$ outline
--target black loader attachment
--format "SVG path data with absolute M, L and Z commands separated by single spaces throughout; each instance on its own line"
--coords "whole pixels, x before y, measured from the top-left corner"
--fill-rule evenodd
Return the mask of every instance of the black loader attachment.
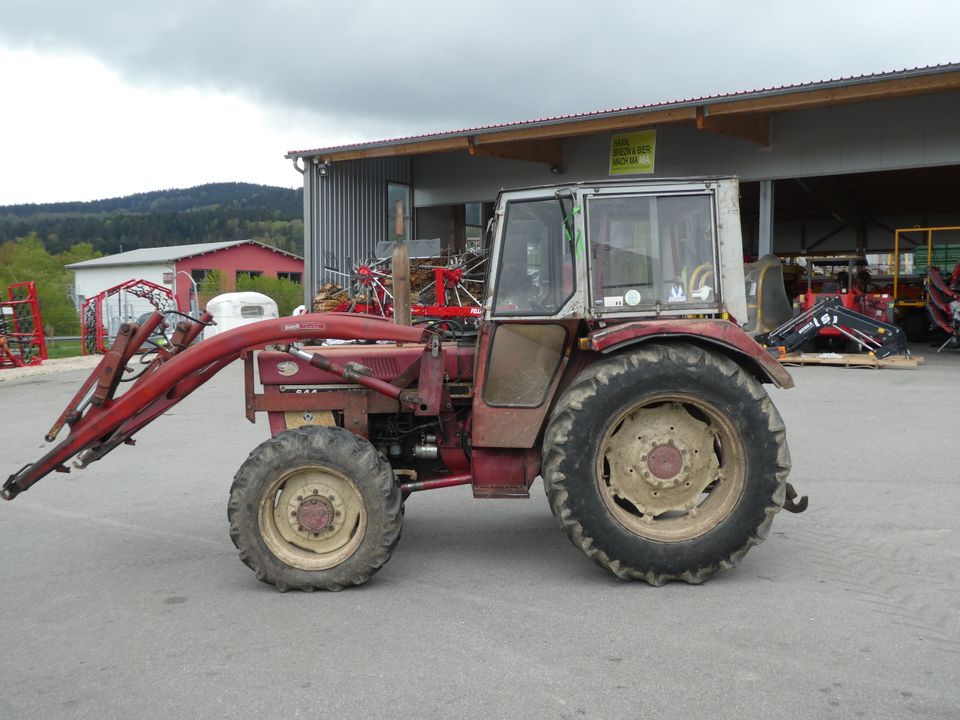
M 839 296 L 829 296 L 820 300 L 810 308 L 782 324 L 770 332 L 755 338 L 761 345 L 771 349 L 779 348 L 783 354 L 797 350 L 807 341 L 815 337 L 824 329 L 831 328 L 858 346 L 860 350 L 874 355 L 879 359 L 898 353 L 909 357 L 910 353 L 902 330 L 897 326 L 859 313 L 844 306 Z

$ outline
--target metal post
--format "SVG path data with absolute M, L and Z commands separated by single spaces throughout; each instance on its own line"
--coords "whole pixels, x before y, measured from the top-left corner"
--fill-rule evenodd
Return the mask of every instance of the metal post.
M 759 224 L 758 256 L 762 257 L 773 252 L 774 199 L 774 188 L 772 180 L 761 180 L 760 185 Z
M 319 206 L 318 197 L 318 172 L 316 164 L 306 161 L 302 170 L 303 184 L 303 204 L 304 236 L 303 251 L 304 265 L 303 280 L 304 304 L 308 312 L 312 312 L 313 304 L 313 299 L 318 289 L 318 274 L 315 265 L 315 257 L 318 261 L 322 256 L 320 249 L 317 245 L 319 241 L 319 234 L 317 230 L 319 223 L 317 212 Z
M 189 299 L 189 314 L 194 318 L 199 317 L 199 297 L 197 284 L 191 274 L 183 270 L 177 270 L 174 279 L 174 297 L 177 298 L 177 288 L 176 277 L 180 274 L 186 275 L 191 283 L 192 295 Z

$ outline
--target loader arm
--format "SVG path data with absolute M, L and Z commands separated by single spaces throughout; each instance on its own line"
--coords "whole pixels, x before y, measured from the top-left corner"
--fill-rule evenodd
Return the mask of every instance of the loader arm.
M 65 423 L 70 427 L 69 435 L 36 462 L 26 466 L 6 479 L 0 494 L 6 500 L 12 499 L 52 471 L 69 472 L 66 462 L 81 452 L 78 467 L 83 467 L 130 439 L 132 435 L 192 392 L 241 355 L 274 344 L 287 344 L 303 340 L 339 339 L 344 340 L 383 340 L 399 342 L 422 342 L 424 328 L 395 325 L 391 320 L 353 314 L 319 313 L 265 320 L 221 333 L 193 345 L 187 342 L 203 328 L 201 323 L 179 328 L 174 337 L 188 340 L 174 345 L 172 352 L 162 350 L 124 394 L 114 397 L 122 375 L 132 357 L 139 352 L 142 342 L 163 320 L 155 313 L 141 326 L 131 322 L 123 326 L 117 340 L 48 433 L 46 439 L 52 442 Z

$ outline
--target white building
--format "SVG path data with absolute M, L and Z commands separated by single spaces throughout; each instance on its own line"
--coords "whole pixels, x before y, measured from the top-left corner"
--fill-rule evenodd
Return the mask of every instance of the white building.
M 177 283 L 193 288 L 193 279 L 187 275 L 177 277 L 176 264 L 178 260 L 208 253 L 241 244 L 248 241 L 223 241 L 225 242 L 206 243 L 139 249 L 66 265 L 65 269 L 74 271 L 74 301 L 78 309 L 86 299 L 130 280 L 137 279 L 146 280 L 169 289 L 177 296 Z M 146 300 L 126 295 L 121 301 L 125 307 L 119 308 L 119 316 L 126 320 L 134 319 L 143 313 L 153 310 L 153 306 Z
M 74 300 L 79 310 L 84 300 L 127 281 L 136 279 L 149 281 L 172 291 L 178 307 L 184 311 L 196 309 L 197 301 L 196 290 L 198 284 L 213 270 L 221 272 L 224 292 L 234 289 L 237 278 L 243 275 L 287 278 L 299 283 L 303 269 L 302 258 L 253 240 L 228 241 L 141 249 L 66 265 L 66 269 L 73 271 L 75 276 Z M 130 308 L 119 307 L 112 315 L 128 320 L 152 309 L 148 301 L 129 297 Z M 121 306 L 128 301 L 120 299 Z

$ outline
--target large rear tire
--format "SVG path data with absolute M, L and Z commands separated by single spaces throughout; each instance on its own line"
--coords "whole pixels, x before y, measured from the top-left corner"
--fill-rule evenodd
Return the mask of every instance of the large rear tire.
M 334 591 L 364 583 L 388 561 L 401 533 L 403 510 L 400 489 L 392 469 L 369 442 L 338 427 L 305 426 L 276 435 L 256 448 L 237 472 L 231 491 L 228 507 L 231 537 L 242 558 L 261 581 L 275 585 L 281 592 L 289 589 Z
M 729 358 L 686 343 L 644 347 L 598 362 L 586 370 L 560 397 L 544 437 L 543 481 L 551 509 L 571 541 L 597 563 L 622 579 L 641 579 L 656 586 L 675 579 L 700 584 L 720 568 L 734 566 L 750 548 L 765 538 L 774 514 L 783 506 L 790 463 L 783 422 L 761 385 Z

